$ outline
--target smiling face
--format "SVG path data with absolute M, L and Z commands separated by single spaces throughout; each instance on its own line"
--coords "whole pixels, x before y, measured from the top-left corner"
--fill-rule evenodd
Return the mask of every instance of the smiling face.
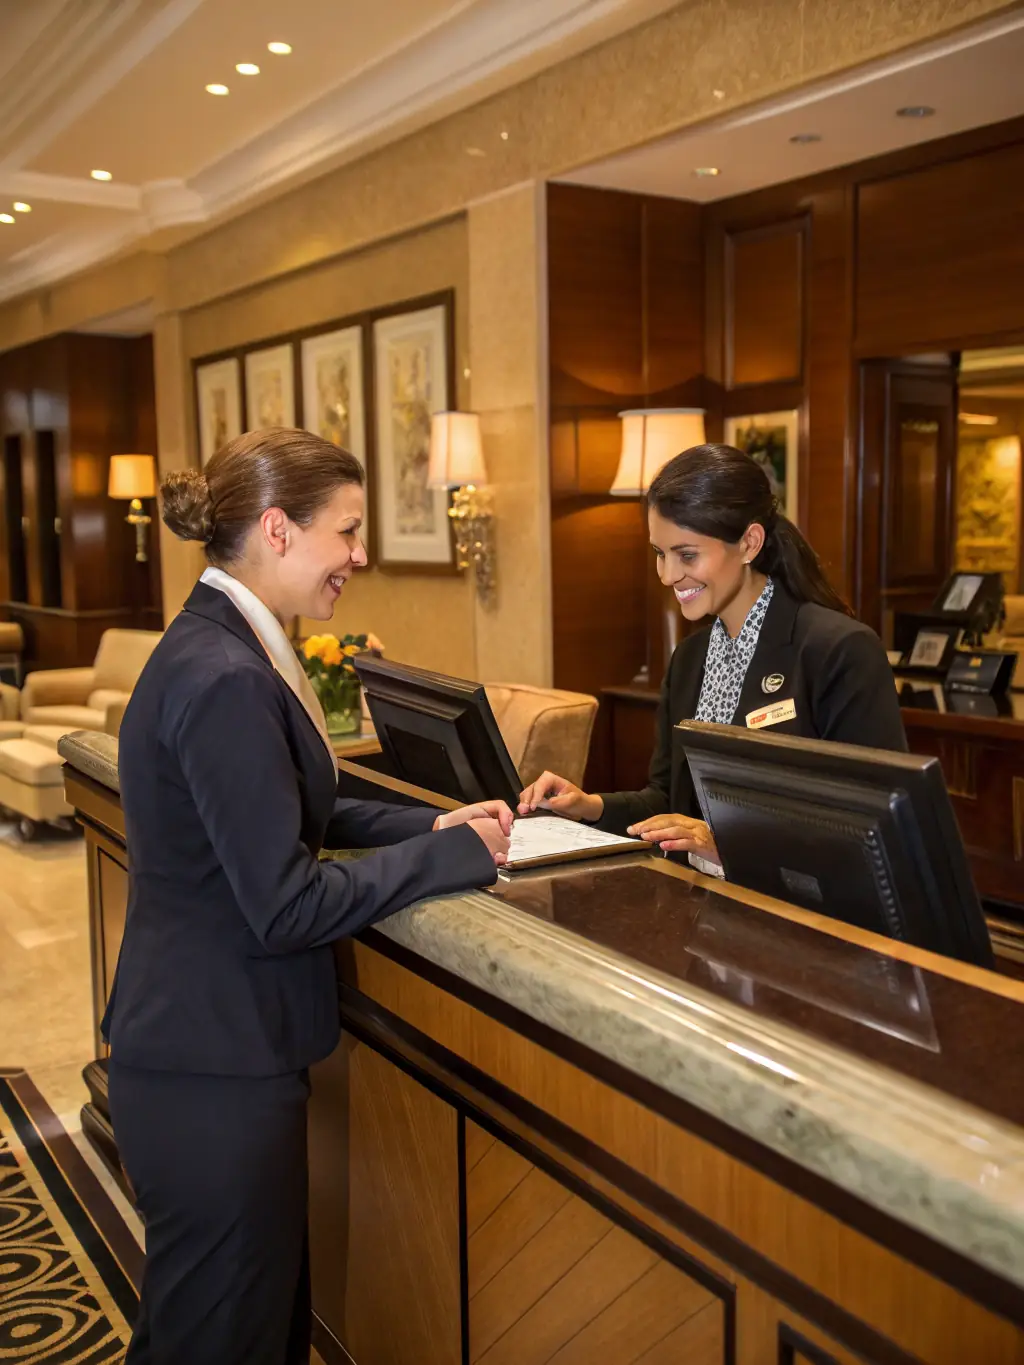
M 756 523 L 734 544 L 681 527 L 661 516 L 655 508 L 648 511 L 650 538 L 656 554 L 659 577 L 664 585 L 673 589 L 682 614 L 689 621 L 698 621 L 708 616 L 724 616 L 728 626 L 733 604 L 739 603 L 745 617 L 746 599 L 756 587 L 755 598 L 760 589 L 747 567 L 747 562 L 756 558 L 764 542 L 763 528 Z
M 363 487 L 353 483 L 339 485 L 305 528 L 290 520 L 280 508 L 267 509 L 254 533 L 257 553 L 263 561 L 259 594 L 282 621 L 298 616 L 323 621 L 331 620 L 336 602 L 353 571 L 367 564 L 366 550 L 361 537 L 365 501 Z

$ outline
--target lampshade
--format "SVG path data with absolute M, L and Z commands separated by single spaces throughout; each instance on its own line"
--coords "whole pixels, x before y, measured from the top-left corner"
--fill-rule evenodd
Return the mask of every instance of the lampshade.
M 428 480 L 429 487 L 451 489 L 472 484 L 486 484 L 487 475 L 482 448 L 479 417 L 475 412 L 446 411 L 432 414 Z
M 622 412 L 622 445 L 619 463 L 610 493 L 622 496 L 641 496 L 646 493 L 657 474 L 674 456 L 705 441 L 704 409 L 673 409 L 630 410 Z
M 124 454 L 111 456 L 110 464 L 108 494 L 111 498 L 129 500 L 155 497 L 156 492 L 156 481 L 155 462 L 153 456 L 144 454 Z

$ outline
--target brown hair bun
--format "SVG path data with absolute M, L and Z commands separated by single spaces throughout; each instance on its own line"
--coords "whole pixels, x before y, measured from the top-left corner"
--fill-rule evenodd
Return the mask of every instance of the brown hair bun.
M 213 537 L 215 526 L 214 508 L 206 475 L 197 469 L 186 469 L 168 474 L 161 483 L 162 518 L 166 526 L 180 539 L 198 541 L 205 545 L 209 544 Z

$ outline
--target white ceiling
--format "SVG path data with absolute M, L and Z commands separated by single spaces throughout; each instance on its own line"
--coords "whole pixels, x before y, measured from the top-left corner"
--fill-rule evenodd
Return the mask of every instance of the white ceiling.
M 844 74 L 839 79 L 815 85 L 559 177 L 571 183 L 708 203 L 817 173 L 891 151 L 1024 114 L 1024 12 L 1020 11 L 960 32 L 951 37 Z M 896 117 L 897 108 L 923 105 L 936 109 L 934 116 L 916 119 Z M 791 143 L 792 136 L 817 133 L 821 141 L 803 145 Z M 718 167 L 719 175 L 702 177 L 694 173 L 698 167 Z
M 275 192 L 315 176 L 386 141 L 672 8 L 676 0 L 290 0 L 0 0 L 0 213 L 12 213 L 14 200 L 31 203 L 32 212 L 0 226 L 0 300 L 45 284 L 133 246 L 178 240 Z M 291 43 L 292 55 L 274 56 L 266 49 L 270 40 Z M 213 81 L 229 85 L 227 97 L 210 96 L 204 87 Z M 259 76 L 236 74 L 238 61 L 259 64 Z M 110 171 L 109 184 L 90 179 L 93 168 Z

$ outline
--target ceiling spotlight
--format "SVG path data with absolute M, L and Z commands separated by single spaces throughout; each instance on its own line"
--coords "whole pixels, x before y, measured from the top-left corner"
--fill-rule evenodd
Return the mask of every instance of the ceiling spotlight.
M 0 213 L 0 223 L 8 224 L 12 224 L 16 221 L 12 214 L 5 213 Z
M 509 141 L 509 134 L 507 130 L 503 130 L 500 134 L 501 140 L 505 141 Z
M 268 50 L 275 55 L 289 55 L 292 51 L 291 45 L 285 42 L 274 41 L 267 44 Z
M 112 173 L 106 170 L 98 169 L 93 169 L 90 173 L 91 178 L 95 180 L 104 182 L 112 180 Z
M 474 146 L 465 147 L 466 154 L 472 157 L 480 158 L 486 156 L 484 149 Z
M 962 412 L 959 415 L 959 422 L 966 425 L 989 426 L 998 424 L 999 419 L 997 415 Z
M 260 67 L 254 63 L 248 62 L 237 63 L 235 68 L 238 73 L 243 75 L 252 76 L 260 74 Z
M 206 92 L 216 96 L 227 96 L 229 93 L 229 87 L 221 83 L 210 83 L 205 86 Z
M 720 168 L 712 166 L 695 167 L 693 174 L 700 178 L 715 177 L 720 174 Z
M 933 107 L 925 105 L 909 105 L 897 109 L 896 115 L 901 118 L 918 119 L 930 117 L 934 115 L 936 111 Z
M 816 143 L 821 141 L 821 135 L 814 133 L 801 133 L 791 136 L 789 139 L 790 143 L 798 145 L 806 145 Z
M 30 213 L 32 209 L 30 204 L 24 202 L 18 201 L 13 204 L 14 212 L 23 213 Z
M 725 98 L 725 91 L 717 88 L 712 91 L 713 97 L 717 100 L 721 100 Z

